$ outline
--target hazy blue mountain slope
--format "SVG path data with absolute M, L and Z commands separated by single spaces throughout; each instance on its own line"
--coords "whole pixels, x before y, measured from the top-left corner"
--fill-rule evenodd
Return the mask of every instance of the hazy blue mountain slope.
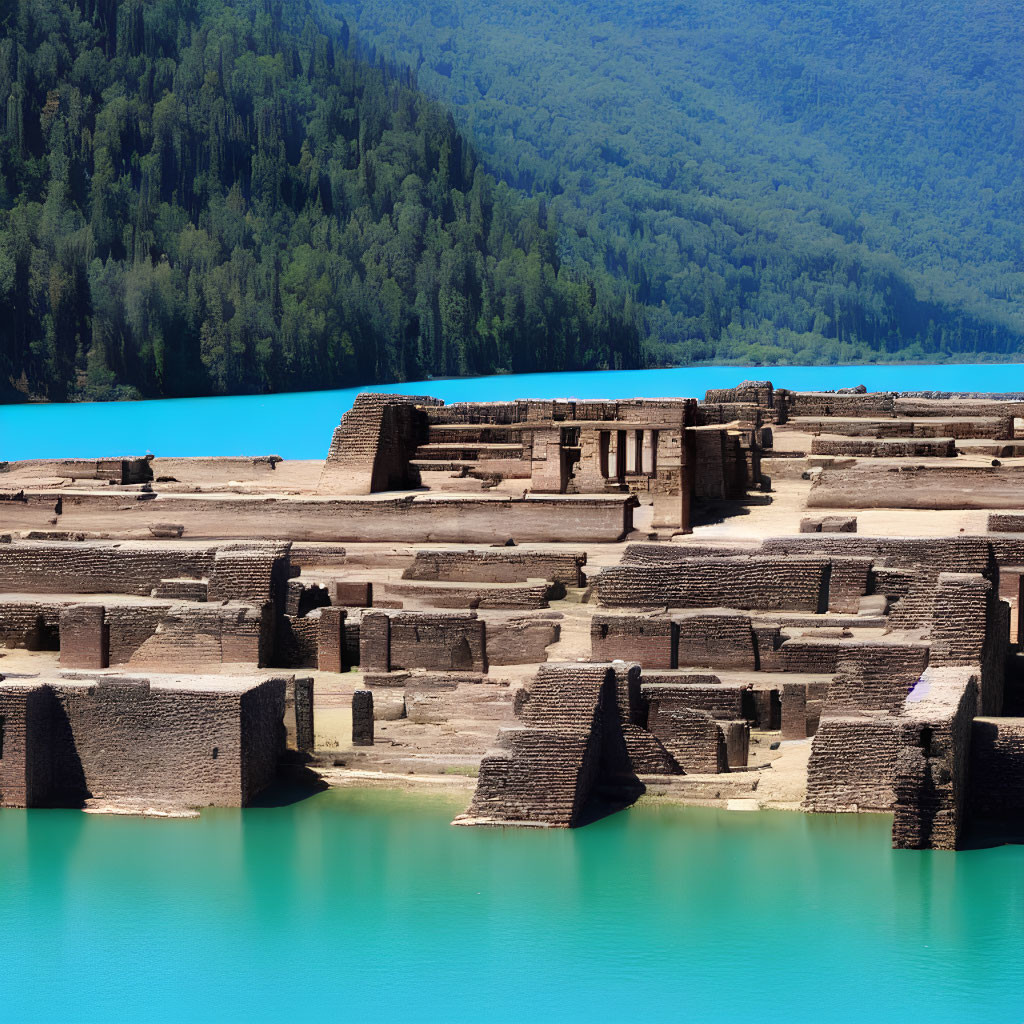
M 414 67 L 420 87 L 451 105 L 493 167 L 513 183 L 553 194 L 567 259 L 604 266 L 629 281 L 662 356 L 828 360 L 855 357 L 1018 355 L 1024 334 L 1022 143 L 1024 139 L 1024 21 L 1009 2 L 781 0 L 652 0 L 646 3 L 545 1 L 348 0 L 340 5 L 382 57 Z

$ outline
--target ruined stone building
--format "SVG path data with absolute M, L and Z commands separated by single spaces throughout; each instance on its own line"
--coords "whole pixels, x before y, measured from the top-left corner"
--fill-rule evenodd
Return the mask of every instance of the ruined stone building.
M 0 806 L 180 807 L 248 803 L 284 765 L 308 760 L 327 781 L 342 783 L 374 771 L 474 787 L 460 824 L 578 826 L 653 792 L 682 801 L 800 808 L 811 813 L 887 811 L 897 847 L 956 848 L 977 819 L 1024 816 L 1024 701 L 1022 594 L 1024 590 L 1024 397 L 790 392 L 759 381 L 693 398 L 445 404 L 430 397 L 363 394 L 341 418 L 324 460 L 126 458 L 0 464 L 0 674 Z

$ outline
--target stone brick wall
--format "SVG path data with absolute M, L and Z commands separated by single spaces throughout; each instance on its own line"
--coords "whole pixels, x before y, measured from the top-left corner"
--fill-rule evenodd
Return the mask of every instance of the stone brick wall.
M 148 605 L 107 605 L 105 616 L 109 632 L 109 656 L 111 665 L 126 665 L 144 642 L 154 635 L 162 618 L 166 615 L 171 605 L 168 603 Z
M 549 618 L 525 617 L 488 622 L 486 628 L 487 658 L 489 666 L 527 664 L 547 661 L 547 648 L 559 639 L 561 626 L 557 620 Z
M 993 416 L 988 417 L 969 417 L 934 419 L 864 419 L 860 420 L 828 418 L 802 420 L 799 425 L 801 429 L 811 432 L 883 438 L 942 438 L 965 439 L 1013 439 L 1013 416 Z
M 1024 718 L 977 718 L 972 723 L 970 754 L 970 806 L 972 813 L 985 817 L 1016 816 L 1024 813 Z
M 707 681 L 686 682 L 686 677 L 671 675 L 660 675 L 656 673 L 644 673 L 641 679 L 641 696 L 646 709 L 646 716 L 639 720 L 650 725 L 650 713 L 656 712 L 655 705 L 662 711 L 684 708 L 709 713 L 714 719 L 731 720 L 743 717 L 743 688 L 735 684 L 722 684 L 713 676 L 704 677 Z
M 153 634 L 142 642 L 127 660 L 132 667 L 148 667 L 161 670 L 194 671 L 227 663 L 240 663 L 261 666 L 270 664 L 273 644 L 274 624 L 269 605 L 258 608 L 233 602 L 215 606 L 180 603 L 169 606 L 161 617 Z
M 756 650 L 750 617 L 738 613 L 721 612 L 713 614 L 695 613 L 674 616 L 677 638 L 676 664 L 680 666 L 756 669 Z
M 60 661 L 62 668 L 103 669 L 108 667 L 110 661 L 109 626 L 104 622 L 105 610 L 103 605 L 75 605 L 62 608 L 60 616 Z
M 807 508 L 903 508 L 945 510 L 1019 508 L 1021 501 L 1020 495 L 1024 482 L 1024 469 L 1003 466 L 998 468 L 986 466 L 910 466 L 874 465 L 867 461 L 850 468 L 823 469 L 813 480 L 807 502 Z
M 164 579 L 186 577 L 201 578 L 210 576 L 217 548 L 141 542 L 104 543 L 100 542 L 13 542 L 0 546 L 0 591 L 38 593 L 94 593 L 147 595 Z
M 583 567 L 586 563 L 586 554 L 582 552 L 549 552 L 512 549 L 483 550 L 447 549 L 421 549 L 416 551 L 413 563 L 403 573 L 402 579 L 411 580 L 468 582 L 524 582 L 530 579 L 542 579 L 555 581 L 571 587 L 583 586 L 585 582 Z
M 16 542 L 0 545 L 0 592 L 149 595 L 172 581 L 180 583 L 209 579 L 208 600 L 279 601 L 283 610 L 290 567 L 287 543 L 249 543 L 202 546 L 155 542 L 85 542 Z
M 979 572 L 991 577 L 995 569 L 993 549 L 986 536 L 969 536 L 910 538 L 875 537 L 867 535 L 806 534 L 764 539 L 761 550 L 766 555 L 793 555 L 817 552 L 844 557 L 863 557 L 871 559 L 875 567 L 917 568 L 935 577 L 940 571 L 959 572 Z
M 300 681 L 293 679 L 269 679 L 248 689 L 240 695 L 239 720 L 241 738 L 240 803 L 245 806 L 274 781 L 279 761 L 288 743 L 286 721 L 286 696 L 289 689 L 292 693 L 292 715 L 296 724 L 295 749 L 308 751 L 312 746 L 312 681 L 307 679 Z M 196 753 L 196 762 L 201 763 L 203 749 L 201 745 Z
M 855 439 L 817 436 L 812 439 L 811 454 L 828 456 L 882 458 L 911 457 L 956 457 L 957 453 L 954 439 L 950 437 L 921 439 L 917 438 L 899 439 Z
M 153 480 L 151 464 L 152 456 L 142 457 L 87 459 L 46 459 L 0 462 L 0 474 L 9 474 L 21 477 L 25 476 L 62 477 L 74 479 L 91 479 L 109 481 L 120 484 L 144 483 Z
M 381 607 L 395 607 L 413 609 L 535 610 L 548 607 L 549 598 L 564 595 L 564 587 L 541 580 L 525 583 L 511 583 L 502 585 L 440 582 L 398 581 L 378 584 L 376 606 Z
M 24 648 L 30 650 L 59 650 L 59 618 L 64 602 L 55 601 L 19 600 L 15 601 L 0 601 L 0 643 L 9 648 Z
M 862 641 L 842 645 L 835 675 L 829 691 L 827 710 L 828 714 L 842 714 L 854 711 L 886 711 L 892 714 L 899 713 L 908 695 L 921 678 L 928 664 L 929 650 L 926 643 L 893 643 Z
M 310 677 L 301 677 L 289 676 L 286 680 L 284 715 L 286 734 L 286 745 L 289 749 L 301 752 L 309 752 L 313 750 L 315 737 L 314 702 L 314 680 Z
M 419 478 L 409 461 L 417 448 L 427 440 L 427 416 L 417 406 L 438 405 L 437 400 L 424 396 L 408 396 L 372 393 L 357 394 L 350 410 L 344 413 L 332 439 L 319 485 L 320 493 L 362 494 L 391 489 L 405 489 L 419 485 Z
M 473 820 L 534 822 L 566 827 L 578 824 L 597 781 L 600 766 L 605 712 L 615 719 L 615 672 L 607 665 L 559 665 L 541 667 L 530 688 L 517 694 L 516 711 L 524 725 L 520 728 L 503 730 L 498 739 L 505 749 L 487 754 L 481 764 L 477 788 L 467 815 Z
M 895 799 L 892 844 L 895 848 L 955 850 L 959 847 L 966 820 L 972 724 L 978 705 L 977 677 L 967 669 L 929 669 L 926 679 L 931 687 L 923 699 L 907 704 L 900 734 L 901 744 L 896 760 L 894 785 Z
M 664 617 L 656 618 L 639 615 L 618 615 L 596 614 L 591 618 L 591 660 L 595 662 L 609 662 L 617 659 L 638 663 L 646 669 L 670 669 L 676 667 L 676 628 L 672 621 Z
M 808 768 L 806 809 L 819 812 L 862 810 L 890 811 L 894 805 L 896 760 L 901 746 L 899 720 L 895 717 L 844 716 L 823 718 L 814 739 Z
M 721 726 L 709 713 L 674 704 L 655 700 L 651 704 L 648 720 L 648 729 L 662 744 L 685 773 L 706 773 L 713 774 L 728 771 L 728 754 L 725 734 Z
M 486 624 L 473 613 L 458 615 L 399 612 L 388 615 L 381 611 L 363 614 L 360 627 L 360 664 L 364 672 L 385 672 L 404 669 L 424 669 L 443 671 L 487 672 Z
M 934 593 L 934 603 L 927 620 L 930 625 L 930 664 L 936 666 L 973 666 L 979 669 L 979 713 L 987 715 L 998 714 L 1002 712 L 1005 664 L 1009 641 L 1008 619 L 998 598 L 997 587 L 979 574 L 940 573 Z
M 624 563 L 604 569 L 595 579 L 600 603 L 612 607 L 653 607 L 660 606 L 698 608 L 721 607 L 740 609 L 782 609 L 817 612 L 827 607 L 829 560 L 820 558 L 727 557 L 683 559 L 660 566 Z
M 0 807 L 29 807 L 41 805 L 51 789 L 50 760 L 44 755 L 49 738 L 48 720 L 51 694 L 43 687 L 5 686 L 0 679 Z
M 991 513 L 987 519 L 987 530 L 995 532 L 1024 533 L 1024 514 L 1016 513 Z
M 829 392 L 798 392 L 788 391 L 783 394 L 788 417 L 864 417 L 895 416 L 896 394 L 891 392 L 875 392 L 851 394 L 844 394 Z
M 390 643 L 390 661 L 392 669 L 424 669 L 487 672 L 486 635 L 486 623 L 474 615 L 455 615 L 400 613 L 391 616 Z
M 0 690 L 0 708 L 8 709 L 15 698 L 28 709 L 12 738 L 11 753 L 14 764 L 34 762 L 36 777 L 21 791 L 0 774 L 0 804 L 11 806 L 77 806 L 90 797 L 102 802 L 181 807 L 244 804 L 272 779 L 285 740 L 284 713 L 285 681 L 278 678 L 222 690 L 197 690 L 151 687 L 149 681 L 124 677 L 102 677 L 90 683 L 53 682 L 21 688 L 22 695 Z M 6 749 L 0 772 L 7 773 Z
M 53 516 L 57 498 L 63 503 L 60 521 L 65 530 L 143 530 L 156 523 L 171 521 L 185 525 L 187 536 L 198 538 L 243 537 L 332 542 L 373 541 L 452 543 L 492 543 L 512 538 L 521 543 L 576 542 L 614 542 L 632 530 L 632 511 L 637 499 L 625 494 L 601 496 L 532 495 L 527 498 L 482 498 L 411 495 L 372 499 L 319 497 L 315 498 L 242 495 L 194 496 L 183 494 L 160 494 L 153 501 L 139 502 L 124 495 L 58 493 L 33 495 L 31 501 L 15 502 L 4 508 L 4 526 L 13 529 L 45 528 Z M 184 573 L 163 569 L 156 576 L 156 580 Z
M 347 614 L 344 609 L 333 607 L 320 608 L 316 622 L 316 645 L 317 667 L 322 671 L 341 672 L 350 667 L 345 656 L 345 635 Z

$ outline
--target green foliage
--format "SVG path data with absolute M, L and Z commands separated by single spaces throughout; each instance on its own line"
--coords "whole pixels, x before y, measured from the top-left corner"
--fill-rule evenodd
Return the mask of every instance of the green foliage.
M 1012 3 L 965 4 L 946 0 L 659 0 L 459 0 L 336 0 L 353 17 L 361 42 L 414 70 L 419 86 L 454 110 L 494 170 L 514 186 L 546 193 L 559 220 L 562 266 L 605 269 L 625 283 L 644 317 L 654 361 L 847 362 L 856 360 L 1019 358 L 1024 340 L 1024 120 L 1021 82 L 1024 24 Z
M 558 226 L 543 202 L 523 198 L 485 173 L 449 115 L 412 88 L 407 74 L 388 71 L 349 54 L 348 27 L 314 0 L 0 0 L 0 381 L 24 393 L 56 399 L 230 393 L 329 387 L 439 375 L 637 365 L 641 357 L 638 323 L 608 273 L 565 262 L 558 256 Z

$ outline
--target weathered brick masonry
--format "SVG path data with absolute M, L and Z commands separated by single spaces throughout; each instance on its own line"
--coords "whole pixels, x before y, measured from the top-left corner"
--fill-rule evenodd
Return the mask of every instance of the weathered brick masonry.
M 208 689 L 192 689 L 150 685 L 150 680 L 125 677 L 99 677 L 89 681 L 50 680 L 24 685 L 0 684 L 0 707 L 4 722 L 5 748 L 0 764 L 0 806 L 78 806 L 89 798 L 105 803 L 145 803 L 161 806 L 245 805 L 272 780 L 287 739 L 284 720 L 286 681 L 280 678 Z

